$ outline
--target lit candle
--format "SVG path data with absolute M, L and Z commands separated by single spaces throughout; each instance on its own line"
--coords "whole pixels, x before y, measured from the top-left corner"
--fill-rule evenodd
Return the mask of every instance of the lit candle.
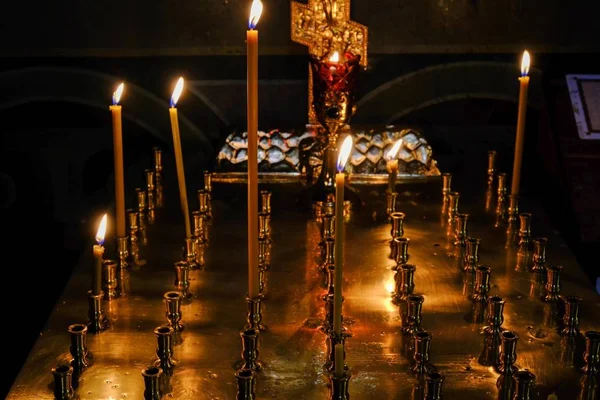
M 93 246 L 94 264 L 94 269 L 92 279 L 92 294 L 96 295 L 100 294 L 101 290 L 102 280 L 102 270 L 104 249 L 103 245 L 104 241 L 107 223 L 107 214 L 105 214 L 102 219 L 99 225 L 96 236 L 96 240 L 97 244 Z
M 171 106 L 169 110 L 172 133 L 178 182 L 181 207 L 184 219 L 186 239 L 191 239 L 191 230 L 185 176 L 182 152 L 179 127 L 178 118 L 178 112 L 176 106 L 178 100 L 182 92 L 184 84 L 184 80 L 181 76 L 178 80 L 172 95 L 170 104 Z
M 338 379 L 339 378 L 343 377 L 344 373 L 344 359 L 343 355 L 344 351 L 344 346 L 340 343 L 336 343 L 338 344 L 335 344 L 334 352 L 335 360 L 334 364 L 335 368 L 335 375 Z
M 344 168 L 349 157 L 353 146 L 353 141 L 351 136 L 347 136 L 343 142 L 339 152 L 339 156 L 337 162 L 336 186 L 335 209 L 335 240 L 334 249 L 335 263 L 334 296 L 334 331 L 338 338 L 341 334 L 342 304 L 343 253 L 344 241 L 344 219 L 343 215 L 344 209 L 344 191 L 345 179 Z
M 112 115 L 113 137 L 115 189 L 116 223 L 116 231 L 117 237 L 121 238 L 126 236 L 125 225 L 125 205 L 124 182 L 124 178 L 123 155 L 121 106 L 118 104 L 124 89 L 124 83 L 121 83 L 113 94 L 113 105 L 109 106 Z
M 396 158 L 402 144 L 402 139 L 398 139 L 387 154 L 386 157 L 387 161 L 386 166 L 389 174 L 388 177 L 388 190 L 390 193 L 395 191 L 395 186 L 398 170 L 399 162 L 397 158 Z
M 247 32 L 247 132 L 248 198 L 248 257 L 249 285 L 248 294 L 251 299 L 259 296 L 258 249 L 258 33 L 255 29 L 261 15 L 263 6 L 261 0 L 254 0 L 251 7 L 249 22 L 249 28 Z
M 524 51 L 521 65 L 520 90 L 518 114 L 516 138 L 512 180 L 511 195 L 519 195 L 520 178 L 522 162 L 523 149 L 525 137 L 525 126 L 527 106 L 529 78 L 528 74 L 530 66 L 530 56 L 528 51 Z

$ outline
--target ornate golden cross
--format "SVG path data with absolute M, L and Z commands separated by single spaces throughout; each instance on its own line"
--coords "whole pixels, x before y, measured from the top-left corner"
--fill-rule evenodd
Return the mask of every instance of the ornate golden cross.
M 350 0 L 308 0 L 308 4 L 301 3 L 296 1 L 291 1 L 291 37 L 293 41 L 308 46 L 310 55 L 320 58 L 327 57 L 335 51 L 342 53 L 348 52 L 360 56 L 360 66 L 367 67 L 368 27 L 350 20 Z M 309 68 L 309 123 L 317 123 L 312 104 L 312 73 Z

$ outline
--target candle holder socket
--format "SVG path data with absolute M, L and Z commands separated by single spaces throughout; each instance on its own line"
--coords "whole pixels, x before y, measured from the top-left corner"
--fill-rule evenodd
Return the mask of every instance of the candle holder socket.
M 54 396 L 54 400 L 74 400 L 74 391 L 72 383 L 73 375 L 73 368 L 69 365 L 62 364 L 55 367 L 51 370 L 53 376 L 54 382 L 53 390 Z
M 519 337 L 514 331 L 507 330 L 500 333 L 500 338 L 501 342 L 500 361 L 498 368 L 498 372 L 505 376 L 511 376 L 519 369 L 515 365 L 517 358 L 517 353 L 516 349 Z
M 514 394 L 513 400 L 532 400 L 532 395 L 534 383 L 536 378 L 534 374 L 526 370 L 514 372 L 513 378 Z
M 184 261 L 179 261 L 174 264 L 176 274 L 174 284 L 176 290 L 181 293 L 183 299 L 190 299 L 192 296 L 189 290 L 190 285 L 189 280 L 190 266 L 188 262 Z
M 204 215 L 199 211 L 192 211 L 193 227 L 193 237 L 195 241 L 197 246 L 203 244 L 207 241 Z
M 508 208 L 508 224 L 512 224 L 516 223 L 518 215 L 519 215 L 519 196 L 517 195 L 509 195 L 508 197 L 509 201 Z
M 490 288 L 491 267 L 484 265 L 479 265 L 476 269 L 474 292 L 472 299 L 473 302 L 485 303 L 487 302 L 487 298 Z
M 255 393 L 256 378 L 257 376 L 255 371 L 251 369 L 239 369 L 235 374 L 237 386 L 236 400 L 256 400 Z
M 452 174 L 448 173 L 442 173 L 442 194 L 444 201 L 448 201 L 447 197 L 448 195 L 451 191 L 451 186 Z
M 583 366 L 582 371 L 585 375 L 592 376 L 596 376 L 600 375 L 600 332 L 594 331 L 587 331 L 585 334 L 586 346 L 585 351 L 583 355 L 583 359 L 585 363 L 584 368 Z
M 457 192 L 449 192 L 448 195 L 448 218 L 447 222 L 449 227 L 452 229 L 455 227 L 456 221 L 456 217 L 459 211 L 459 204 L 460 194 Z
M 181 308 L 181 304 L 183 297 L 181 293 L 176 291 L 169 291 L 164 294 L 163 297 L 165 300 L 166 310 L 165 314 L 168 322 L 168 325 L 172 327 L 176 333 L 180 332 L 184 330 L 184 326 L 181 322 L 182 317 Z
M 96 295 L 91 292 L 93 291 L 88 291 L 88 315 L 89 319 L 88 328 L 91 333 L 99 333 L 107 329 L 109 326 L 108 318 L 106 316 L 103 309 L 104 292 L 100 290 L 100 293 Z
M 421 331 L 414 334 L 414 361 L 411 367 L 411 372 L 415 374 L 420 378 L 429 373 L 436 371 L 435 367 L 430 363 L 430 351 L 432 334 L 426 331 Z
M 538 273 L 545 272 L 546 254 L 547 242 L 548 242 L 547 238 L 537 238 L 533 240 L 533 257 L 532 255 L 533 263 L 532 272 Z
M 142 370 L 142 374 L 144 381 L 145 389 L 143 395 L 145 400 L 159 400 L 163 397 L 160 388 L 161 378 L 163 374 L 163 371 L 160 367 L 150 366 Z
M 489 296 L 487 303 L 487 319 L 488 325 L 484 331 L 491 334 L 496 335 L 500 335 L 501 331 L 501 327 L 504 321 L 503 312 L 506 301 L 505 299 L 499 296 Z
M 349 383 L 351 376 L 350 370 L 344 370 L 344 374 L 340 377 L 339 377 L 334 374 L 330 374 L 330 396 L 331 400 L 350 400 L 349 389 Z
M 497 152 L 493 150 L 489 151 L 488 152 L 488 166 L 487 171 L 488 177 L 488 181 L 493 181 L 494 176 L 496 171 L 496 166 L 495 168 Z
M 154 329 L 154 333 L 157 339 L 157 343 L 156 354 L 157 358 L 154 363 L 154 367 L 160 367 L 163 371 L 163 375 L 172 375 L 176 363 L 173 358 L 173 341 L 174 331 L 171 326 L 163 325 Z
M 454 245 L 462 247 L 465 246 L 465 242 L 467 235 L 467 226 L 469 214 L 465 213 L 458 213 L 456 216 L 455 234 L 455 238 Z
M 138 212 L 140 222 L 144 221 L 147 204 L 147 198 L 145 189 L 140 188 L 136 188 L 136 193 Z
M 154 165 L 154 170 L 160 173 L 163 169 L 162 160 L 162 150 L 158 147 L 153 147 Z
M 259 229 L 259 238 L 267 240 L 269 242 L 271 242 L 271 227 L 270 225 L 271 217 L 269 213 L 260 212 L 258 215 Z
M 391 228 L 390 233 L 392 240 L 396 238 L 404 236 L 404 229 L 403 229 L 405 214 L 401 212 L 395 212 L 395 211 L 388 214 L 391 220 Z
M 532 213 L 520 213 L 519 216 L 520 225 L 519 226 L 519 247 L 523 249 L 528 248 L 531 238 L 531 223 Z
M 335 216 L 335 202 L 333 201 L 334 197 L 333 195 L 329 196 L 328 195 L 327 201 L 324 203 L 323 208 L 323 213 L 326 215 L 330 215 Z
M 408 263 L 409 257 L 408 250 L 410 242 L 410 238 L 400 237 L 396 237 L 393 240 L 392 246 L 396 249 L 393 252 L 396 266 L 392 267 L 393 271 L 394 270 L 398 269 L 400 265 Z
M 242 340 L 242 344 L 243 348 L 241 354 L 243 362 L 242 369 L 249 369 L 253 370 L 257 372 L 262 370 L 263 367 L 261 362 L 258 361 L 259 353 L 259 330 L 251 328 L 246 328 L 240 332 L 240 336 Z
M 445 378 L 443 374 L 436 372 L 431 372 L 426 375 L 426 383 L 424 396 L 424 400 L 442 400 L 442 388 Z
M 344 331 L 341 335 L 336 335 L 334 331 L 330 331 L 327 335 L 326 342 L 326 348 L 327 358 L 325 363 L 323 367 L 325 371 L 330 373 L 334 373 L 335 369 L 335 347 L 337 344 L 341 344 L 343 348 L 343 360 L 344 364 L 343 369 L 347 371 L 348 367 L 345 363 L 346 356 L 345 343 L 347 335 Z
M 262 321 L 262 297 L 259 297 L 254 298 L 246 297 L 247 309 L 247 324 L 245 325 L 245 329 L 255 329 L 261 331 L 266 331 L 267 327 L 261 323 Z
M 400 301 L 405 300 L 412 294 L 415 286 L 414 281 L 414 274 L 416 270 L 416 266 L 411 264 L 401 264 L 398 269 L 395 276 L 395 281 L 396 287 L 393 296 L 396 302 Z
M 471 273 L 475 272 L 476 266 L 479 261 L 479 257 L 480 239 L 471 237 L 470 237 L 465 240 L 465 252 L 464 261 L 463 272 L 467 273 Z
M 155 195 L 153 191 L 147 191 L 147 213 L 146 217 L 149 224 L 152 225 L 155 223 L 156 215 L 156 200 Z
M 579 335 L 579 309 L 582 302 L 582 298 L 577 296 L 567 296 L 563 298 L 564 302 L 565 310 L 563 318 L 563 323 L 564 327 L 562 330 L 562 334 L 566 336 L 575 336 Z
M 262 190 L 260 193 L 261 197 L 261 210 L 263 213 L 270 214 L 271 212 L 271 200 L 272 194 L 270 191 L 266 190 Z
M 209 192 L 204 189 L 201 189 L 197 192 L 199 204 L 199 210 L 200 212 L 206 220 L 211 220 L 210 209 L 209 196 Z
M 507 174 L 505 173 L 498 173 L 497 176 L 497 194 L 498 198 L 507 196 L 507 189 L 506 182 Z
M 425 330 L 421 327 L 422 317 L 422 306 L 424 301 L 424 297 L 420 295 L 409 295 L 407 298 L 407 313 L 406 320 L 407 324 L 401 329 L 405 335 L 414 335 Z
M 386 194 L 387 205 L 386 212 L 388 219 L 390 219 L 393 212 L 394 214 L 396 205 L 398 194 L 397 192 L 391 192 L 387 191 Z
M 118 238 L 117 239 L 117 248 L 119 260 L 119 268 L 124 269 L 128 268 L 129 266 L 128 257 L 129 259 L 128 242 L 128 238 L 126 237 L 120 237 Z
M 127 214 L 129 229 L 129 234 L 130 250 L 129 252 L 131 261 L 138 266 L 146 265 L 146 261 L 142 259 L 140 255 L 139 246 L 139 241 L 138 237 L 140 224 L 139 221 L 139 212 L 132 209 L 127 210 Z
M 70 364 L 71 366 L 75 384 L 77 387 L 77 383 L 82 373 L 87 369 L 90 364 L 88 358 L 89 354 L 87 344 L 87 337 L 88 327 L 83 324 L 73 324 L 68 327 L 68 331 L 70 338 L 70 344 L 69 351 L 72 358 Z
M 206 191 L 209 193 L 213 192 L 212 191 L 212 173 L 206 170 L 204 172 L 203 170 L 204 189 Z
M 545 293 L 542 297 L 542 301 L 547 302 L 557 302 L 560 298 L 560 294 L 561 284 L 560 282 L 561 274 L 563 270 L 563 266 L 557 265 L 546 266 L 546 276 Z
M 102 265 L 103 275 L 103 290 L 105 295 L 105 299 L 109 301 L 117 297 L 117 290 L 116 292 L 117 284 L 117 260 L 107 259 L 103 261 Z
M 145 173 L 147 190 L 148 192 L 152 192 L 156 189 L 155 182 L 155 171 L 146 168 Z
M 267 284 L 268 284 L 267 277 L 267 269 L 264 265 L 259 263 L 258 270 L 259 274 L 259 296 L 262 298 L 266 298 L 267 294 L 268 287 Z
M 188 265 L 190 269 L 194 270 L 199 268 L 197 261 L 196 263 L 197 257 L 196 240 L 193 238 L 185 238 L 185 258 Z

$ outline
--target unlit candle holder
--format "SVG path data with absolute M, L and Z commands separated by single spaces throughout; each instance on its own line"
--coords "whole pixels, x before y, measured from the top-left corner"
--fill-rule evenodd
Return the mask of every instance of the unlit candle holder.
M 255 391 L 256 379 L 257 375 L 255 371 L 251 369 L 239 369 L 235 374 L 237 386 L 236 400 L 256 400 Z
M 104 293 L 105 292 L 101 291 L 97 294 L 93 294 L 92 291 L 88 291 L 88 306 L 89 304 L 88 313 L 89 321 L 88 326 L 90 333 L 99 333 L 107 329 L 109 325 L 108 319 L 104 313 L 103 306 Z
M 401 264 L 396 272 L 395 281 L 395 292 L 393 293 L 393 297 L 396 302 L 400 301 L 405 300 L 413 293 L 415 285 L 414 282 L 414 274 L 416 270 L 416 266 L 411 264 Z
M 487 316 L 488 326 L 484 330 L 484 332 L 490 334 L 498 336 L 500 335 L 502 329 L 501 327 L 504 321 L 503 312 L 506 301 L 505 299 L 499 296 L 489 296 L 487 303 Z
M 413 363 L 410 369 L 418 378 L 422 378 L 426 374 L 436 371 L 435 367 L 430 363 L 430 351 L 432 336 L 432 334 L 423 330 L 414 334 L 414 349 Z
M 176 274 L 174 284 L 176 290 L 181 293 L 182 297 L 185 299 L 190 299 L 192 296 L 189 290 L 190 285 L 189 280 L 190 266 L 187 261 L 179 261 L 174 264 Z
M 154 170 L 157 172 L 162 172 L 163 168 L 162 161 L 162 150 L 158 147 L 153 147 L 154 165 Z
M 251 328 L 246 328 L 240 332 L 240 336 L 242 341 L 242 346 L 243 346 L 241 355 L 243 362 L 242 369 L 249 369 L 253 370 L 257 372 L 262 370 L 262 363 L 258 360 L 259 354 L 259 330 Z
M 479 265 L 476 269 L 474 292 L 472 299 L 473 302 L 482 303 L 486 303 L 488 294 L 490 289 L 490 285 L 491 267 L 486 265 Z
M 463 272 L 467 273 L 471 273 L 475 272 L 476 266 L 479 261 L 479 257 L 480 239 L 471 237 L 470 237 L 465 240 L 465 254 L 464 261 Z
M 493 183 L 494 177 L 496 170 L 495 163 L 496 165 L 496 158 L 497 152 L 493 150 L 489 151 L 488 152 L 488 167 L 487 172 L 488 178 L 488 182 L 490 185 Z
M 422 306 L 424 301 L 424 297 L 420 295 L 409 295 L 407 298 L 407 316 L 406 318 L 407 326 L 403 327 L 402 330 L 405 335 L 414 335 L 417 333 L 425 330 L 421 327 L 422 317 Z
M 325 244 L 326 240 L 330 239 L 334 239 L 334 234 L 335 222 L 334 215 L 329 213 L 325 213 L 322 218 L 322 222 L 320 226 L 321 240 L 319 243 L 319 246 L 321 250 L 321 257 L 325 256 Z
M 152 225 L 155 223 L 156 215 L 156 200 L 154 191 L 148 191 L 148 189 L 146 193 L 147 199 L 147 211 L 146 218 L 149 224 Z
M 193 227 L 193 238 L 196 243 L 196 248 L 201 245 L 205 243 L 207 240 L 206 236 L 205 221 L 203 214 L 199 211 L 192 211 Z
M 346 369 L 341 377 L 339 377 L 334 374 L 330 374 L 330 396 L 331 400 L 350 400 L 349 389 L 349 382 L 351 378 L 351 370 Z
M 519 216 L 520 225 L 519 226 L 519 248 L 524 250 L 528 248 L 530 243 L 531 237 L 531 223 L 532 213 L 520 213 Z
M 425 387 L 424 400 L 442 400 L 442 391 L 443 383 L 445 379 L 444 375 L 438 372 L 430 372 L 425 376 L 426 383 Z
M 188 264 L 190 269 L 199 269 L 198 263 L 196 262 L 197 258 L 196 240 L 192 237 L 193 238 L 185 238 L 185 258 Z
M 147 191 L 150 192 L 154 192 L 155 188 L 156 188 L 155 183 L 155 171 L 154 171 L 150 169 L 146 169 L 145 172 L 146 183 Z
M 260 192 L 261 196 L 261 211 L 264 213 L 270 214 L 271 212 L 271 201 L 272 193 L 267 190 L 263 190 Z
M 128 257 L 129 259 L 128 242 L 128 237 L 118 237 L 117 240 L 117 249 L 119 260 L 119 269 L 127 269 L 129 266 Z
M 583 366 L 582 371 L 585 375 L 598 377 L 600 374 L 600 332 L 594 331 L 587 331 L 585 334 L 586 346 L 585 351 L 583 355 L 583 359 L 585 363 L 584 368 Z
M 547 242 L 548 242 L 547 238 L 537 238 L 533 240 L 533 257 L 532 255 L 533 263 L 532 272 L 537 273 L 541 273 L 545 272 L 546 254 Z
M 200 212 L 206 220 L 211 220 L 209 194 L 205 189 L 201 189 L 197 192 L 199 204 L 199 210 Z
M 498 173 L 497 176 L 497 194 L 498 198 L 505 198 L 507 194 L 507 189 L 506 182 L 507 174 L 505 173 Z
M 265 240 L 259 238 L 258 243 L 259 244 L 258 248 L 259 254 L 258 253 L 259 259 L 259 267 L 260 267 L 266 270 L 270 270 L 271 256 L 271 246 L 269 242 Z
M 512 194 L 508 196 L 509 201 L 508 208 L 508 223 L 510 224 L 514 224 L 517 222 L 517 218 L 519 213 L 519 196 L 517 195 L 512 195 Z
M 392 214 L 393 212 L 394 214 L 397 200 L 398 193 L 396 192 L 386 192 L 386 197 L 387 203 L 386 212 L 388 219 L 390 219 Z
M 456 222 L 456 217 L 458 213 L 459 208 L 459 204 L 460 194 L 457 192 L 450 192 L 448 195 L 448 220 L 447 218 L 448 230 L 449 232 L 454 233 L 453 229 L 454 229 Z
M 404 236 L 404 224 L 405 214 L 401 212 L 395 212 L 395 211 L 388 214 L 391 220 L 391 228 L 390 232 L 391 238 L 391 242 L 396 238 Z
M 542 301 L 547 302 L 555 302 L 559 300 L 560 296 L 561 282 L 560 283 L 561 274 L 563 270 L 563 266 L 557 265 L 551 265 L 546 267 L 546 278 L 545 293 L 542 297 Z
M 260 212 L 258 215 L 259 231 L 259 238 L 267 240 L 269 242 L 271 242 L 271 229 L 270 224 L 271 218 L 269 213 Z
M 156 354 L 157 358 L 154 363 L 155 367 L 160 367 L 165 375 L 171 375 L 176 364 L 173 358 L 173 341 L 174 331 L 171 326 L 163 325 L 154 329 L 154 333 L 157 338 L 157 343 Z
M 160 400 L 162 396 L 160 389 L 160 384 L 163 371 L 160 367 L 150 366 L 142 370 L 142 374 L 144 381 L 145 389 L 143 395 L 145 400 Z
M 442 176 L 442 197 L 444 202 L 448 202 L 448 195 L 451 191 L 451 186 L 452 174 L 448 173 L 443 173 Z
M 465 242 L 467 235 L 467 226 L 469 214 L 465 213 L 458 213 L 456 217 L 455 234 L 455 238 L 454 245 L 462 247 L 465 246 Z
M 327 197 L 327 201 L 323 203 L 323 212 L 325 215 L 329 214 L 333 216 L 335 216 L 335 207 L 334 196 L 332 195 Z
M 87 336 L 88 328 L 86 325 L 80 324 L 73 324 L 68 327 L 68 332 L 70 336 L 70 344 L 69 351 L 72 358 L 70 364 L 72 368 L 75 386 L 77 386 L 77 382 L 83 372 L 87 369 L 90 364 L 88 358 Z
M 526 370 L 514 372 L 513 379 L 513 384 L 515 392 L 514 395 L 513 400 L 532 400 L 532 395 L 534 383 L 536 378 L 534 374 Z
M 247 309 L 247 322 L 244 329 L 255 329 L 261 331 L 266 331 L 267 327 L 261 323 L 262 321 L 262 297 L 258 297 L 254 298 L 246 297 Z
M 117 285 L 117 260 L 107 259 L 103 261 L 102 265 L 103 273 L 103 290 L 105 295 L 105 299 L 110 301 L 118 296 L 116 291 Z
M 392 245 L 394 249 L 393 254 L 396 265 L 392 267 L 393 270 L 397 270 L 399 266 L 408 262 L 409 258 L 408 250 L 410 242 L 410 238 L 402 237 L 395 237 L 393 241 Z
M 501 340 L 500 363 L 498 367 L 498 371 L 500 375 L 497 380 L 496 385 L 499 390 L 499 399 L 512 399 L 514 394 L 514 385 L 513 376 L 519 369 L 514 365 L 517 358 L 516 348 L 519 337 L 514 331 L 505 331 L 501 333 Z
M 561 333 L 566 336 L 575 336 L 579 335 L 579 309 L 582 302 L 582 298 L 578 296 L 567 296 L 563 298 L 565 307 L 564 308 L 565 310 L 563 318 L 563 323 L 564 327 Z
M 176 333 L 184 330 L 184 326 L 181 322 L 182 317 L 181 308 L 181 304 L 183 297 L 181 293 L 176 291 L 169 291 L 164 294 L 163 297 L 165 300 L 166 310 L 165 314 L 168 322 L 168 325 L 172 327 Z
M 139 212 L 135 210 L 131 209 L 127 211 L 129 227 L 130 254 L 130 258 L 133 264 L 140 266 L 145 265 L 146 261 L 141 258 L 139 251 L 139 244 L 138 240 L 139 226 Z
M 53 394 L 55 400 L 73 400 L 74 396 L 74 391 L 72 382 L 73 376 L 73 368 L 69 365 L 62 364 L 55 367 L 51 370 L 54 380 Z

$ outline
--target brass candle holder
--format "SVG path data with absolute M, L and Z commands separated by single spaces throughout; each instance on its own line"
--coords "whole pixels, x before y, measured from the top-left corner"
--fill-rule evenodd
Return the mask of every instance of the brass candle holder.
M 192 211 L 193 227 L 193 238 L 196 243 L 196 248 L 201 245 L 207 242 L 207 234 L 206 236 L 207 231 L 203 214 L 199 211 Z
M 460 194 L 457 192 L 449 192 L 448 195 L 448 219 L 447 221 L 449 229 L 453 234 L 452 230 L 455 226 L 456 222 L 456 217 L 458 213 L 459 205 Z
M 327 272 L 328 268 L 335 265 L 335 238 L 329 238 L 325 240 L 325 254 L 324 261 L 320 266 L 319 264 L 319 269 L 323 272 Z
M 128 241 L 128 237 L 118 237 L 117 240 L 117 249 L 119 261 L 119 269 L 127 269 L 129 266 L 128 257 L 129 259 Z
M 154 165 L 154 170 L 157 172 L 162 172 L 163 168 L 162 159 L 162 150 L 158 147 L 153 147 Z
M 77 386 L 77 383 L 82 373 L 87 369 L 90 364 L 88 358 L 87 336 L 88 328 L 85 324 L 73 324 L 68 327 L 68 331 L 70 338 L 70 344 L 69 351 L 72 358 L 70 365 L 72 368 L 72 372 L 74 380 L 74 385 Z
M 587 331 L 585 334 L 586 346 L 585 351 L 583 357 L 585 364 L 581 371 L 586 375 L 597 377 L 600 373 L 600 332 L 594 331 Z
M 176 290 L 181 293 L 183 299 L 190 299 L 192 296 L 189 290 L 190 285 L 189 280 L 190 264 L 186 261 L 179 261 L 174 263 L 176 274 L 174 284 Z
M 328 273 L 328 292 L 324 295 L 325 309 L 325 317 L 321 326 L 320 330 L 328 336 L 333 329 L 334 321 L 334 302 L 333 281 L 334 268 L 331 268 L 331 277 Z
M 513 385 L 515 389 L 513 400 L 532 400 L 533 393 L 533 388 L 536 378 L 534 374 L 526 370 L 514 372 L 513 379 Z
M 173 358 L 173 341 L 174 331 L 171 326 L 163 325 L 154 329 L 154 333 L 157 339 L 157 343 L 156 354 L 157 358 L 154 363 L 154 366 L 162 368 L 164 374 L 171 375 L 176 364 Z
M 271 192 L 267 190 L 263 190 L 260 192 L 261 198 L 261 209 L 263 213 L 270 214 L 271 212 L 271 202 L 272 192 Z
M 110 301 L 117 296 L 116 288 L 117 288 L 117 260 L 105 259 L 102 264 L 103 274 L 103 290 L 105 295 L 105 299 Z
M 326 292 L 322 295 L 322 299 L 323 301 L 327 301 L 329 297 L 334 295 L 335 269 L 335 265 L 333 264 L 328 264 L 325 270 L 326 275 L 325 276 L 325 280 Z
M 386 212 L 388 219 L 391 218 L 391 214 L 395 212 L 395 210 L 398 194 L 397 192 L 386 192 L 386 197 L 387 203 Z
M 207 211 L 208 216 L 212 218 L 212 178 L 213 174 L 212 173 L 208 171 L 204 171 L 203 173 L 204 183 L 204 189 L 207 193 L 208 207 L 208 213 Z
M 508 196 L 509 201 L 508 206 L 508 223 L 510 224 L 514 224 L 517 222 L 517 218 L 519 214 L 519 196 L 517 195 L 512 195 L 512 194 Z
M 403 327 L 402 330 L 405 335 L 413 336 L 417 333 L 425 330 L 421 327 L 422 317 L 422 306 L 424 301 L 424 297 L 420 295 L 409 295 L 407 298 L 407 316 L 406 318 L 407 326 Z
M 262 321 L 262 299 L 260 296 L 255 298 L 246 297 L 247 309 L 247 324 L 245 325 L 245 329 L 253 329 L 261 331 L 266 331 L 267 327 L 261 323 Z
M 168 326 L 172 327 L 175 333 L 180 332 L 184 330 L 184 326 L 181 322 L 182 317 L 181 308 L 181 303 L 183 298 L 182 294 L 176 291 L 169 291 L 164 294 L 163 297 L 165 301 L 166 309 L 165 314 L 168 322 Z
M 435 367 L 430 363 L 430 353 L 432 334 L 423 330 L 414 334 L 414 349 L 413 363 L 410 369 L 418 378 L 422 378 L 426 374 L 436 371 Z
M 478 303 L 487 303 L 487 298 L 490 288 L 491 267 L 486 265 L 479 265 L 476 269 L 474 292 L 472 297 L 472 301 Z
M 555 302 L 559 300 L 560 296 L 561 283 L 560 282 L 561 274 L 563 270 L 563 266 L 557 265 L 546 266 L 546 278 L 545 293 L 542 297 L 542 301 L 547 302 Z
M 147 197 L 146 192 L 144 189 L 140 188 L 136 188 L 136 195 L 137 201 L 138 215 L 140 223 L 143 223 L 144 219 L 145 219 L 147 203 Z
M 267 240 L 269 243 L 271 240 L 271 229 L 270 224 L 271 218 L 269 213 L 260 212 L 258 215 L 259 231 L 259 238 Z
M 575 336 L 579 335 L 579 308 L 583 298 L 576 296 L 567 296 L 562 300 L 564 300 L 565 310 L 563 318 L 563 323 L 564 327 L 562 330 L 562 334 L 566 336 Z
M 496 158 L 497 152 L 493 150 L 492 151 L 488 151 L 488 167 L 487 171 L 488 177 L 488 182 L 490 185 L 493 183 L 494 177 L 496 170 L 495 166 L 496 162 Z
M 259 244 L 258 249 L 259 263 L 259 267 L 265 270 L 269 270 L 271 261 L 271 246 L 269 242 L 265 240 L 259 238 L 258 243 Z
M 127 214 L 129 229 L 130 253 L 130 258 L 133 263 L 138 266 L 146 265 L 146 261 L 140 256 L 138 236 L 139 232 L 139 212 L 133 209 L 127 210 Z
M 499 296 L 492 296 L 488 298 L 487 305 L 487 316 L 488 326 L 484 330 L 485 333 L 487 333 L 499 336 L 501 332 L 501 327 L 504 321 L 503 312 L 506 301 L 505 299 Z
M 344 370 L 344 374 L 339 377 L 334 374 L 330 374 L 330 396 L 331 400 L 350 400 L 349 389 L 349 383 L 351 376 L 351 370 Z
M 200 212 L 206 220 L 211 220 L 209 194 L 205 189 L 201 189 L 197 192 L 199 204 L 199 210 Z
M 259 277 L 259 296 L 263 298 L 266 298 L 268 289 L 267 270 L 268 271 L 265 264 L 263 264 L 259 263 L 258 267 Z
M 53 376 L 54 384 L 53 388 L 54 400 L 74 400 L 74 391 L 72 383 L 73 369 L 70 365 L 61 364 L 55 367 L 51 370 Z
M 144 381 L 145 389 L 143 395 L 145 400 L 159 400 L 162 398 L 162 394 L 160 390 L 160 385 L 161 379 L 163 372 L 161 368 L 153 366 L 149 366 L 141 371 Z
M 259 354 L 259 348 L 258 350 L 259 342 L 259 330 L 251 328 L 246 328 L 240 332 L 240 336 L 242 340 L 242 344 L 243 348 L 241 354 L 243 362 L 241 369 L 249 369 L 257 372 L 262 370 L 262 363 L 258 360 Z
M 394 270 L 398 269 L 399 266 L 408 262 L 409 258 L 408 250 L 410 242 L 410 238 L 402 237 L 395 237 L 392 242 L 393 252 L 394 258 L 396 265 L 391 268 Z
M 466 273 L 471 273 L 475 272 L 476 266 L 479 261 L 479 257 L 480 239 L 476 238 L 470 237 L 465 240 L 465 253 L 463 271 Z
M 325 213 L 322 218 L 322 224 L 320 225 L 321 231 L 321 241 L 319 242 L 319 246 L 321 250 L 321 257 L 325 256 L 325 249 L 326 241 L 334 238 L 335 226 L 335 222 L 334 215 L 330 213 Z
M 451 191 L 451 186 L 452 174 L 448 173 L 442 173 L 442 197 L 444 202 L 448 202 L 448 196 Z
M 185 239 L 185 259 L 188 264 L 190 269 L 199 269 L 198 263 L 196 262 L 197 258 L 197 252 L 196 247 L 197 241 L 192 237 Z
M 313 211 L 315 218 L 317 221 L 319 223 L 324 214 L 323 210 L 324 202 L 322 201 L 315 201 L 313 204 Z
M 462 247 L 465 246 L 465 242 L 467 235 L 467 226 L 469 214 L 465 213 L 459 213 L 456 215 L 455 236 L 454 245 Z
M 154 171 L 150 169 L 146 169 L 145 172 L 146 183 L 147 191 L 150 192 L 154 192 L 154 191 L 156 187 L 155 182 L 156 184 L 155 177 L 155 171 Z
M 506 182 L 507 174 L 505 173 L 498 173 L 497 176 L 497 194 L 498 198 L 505 198 L 507 194 L 507 187 Z
M 104 313 L 103 306 L 104 292 L 102 291 L 95 295 L 92 291 L 88 291 L 88 306 L 89 304 L 88 313 L 89 321 L 88 325 L 90 333 L 99 333 L 107 329 L 109 325 L 108 319 Z
M 401 212 L 395 212 L 395 211 L 391 213 L 390 212 L 389 216 L 391 220 L 391 227 L 390 234 L 392 238 L 390 242 L 392 242 L 395 238 L 402 237 L 404 234 L 403 224 L 404 225 L 405 214 Z
M 519 216 L 520 225 L 519 226 L 519 248 L 524 250 L 528 249 L 530 243 L 531 237 L 531 223 L 532 213 L 520 213 Z
M 235 374 L 237 386 L 236 400 L 255 400 L 255 396 L 256 374 L 253 369 L 239 369 Z
M 343 348 L 343 370 L 347 370 L 349 368 L 345 363 L 346 356 L 345 345 L 346 340 L 349 334 L 343 331 L 341 335 L 336 335 L 334 331 L 330 331 L 327 335 L 326 342 L 326 348 L 327 358 L 325 363 L 323 367 L 325 371 L 333 374 L 336 368 L 335 361 L 335 347 L 337 344 L 341 344 Z
M 148 189 L 146 193 L 147 201 L 147 211 L 146 218 L 149 224 L 152 225 L 155 223 L 156 215 L 156 205 L 157 207 L 156 197 L 154 191 L 149 191 Z
M 426 379 L 425 391 L 424 396 L 424 400 L 442 400 L 442 389 L 443 383 L 445 379 L 444 375 L 438 372 L 429 372 L 426 376 L 425 381 Z
M 516 348 L 519 337 L 514 331 L 505 331 L 501 333 L 501 342 L 500 363 L 498 367 L 498 371 L 500 375 L 497 380 L 496 385 L 499 390 L 499 399 L 512 399 L 514 395 L 514 385 L 513 376 L 519 369 L 514 365 L 517 358 Z
M 546 251 L 548 239 L 546 238 L 537 238 L 533 240 L 533 257 L 532 255 L 533 263 L 532 272 L 537 273 L 541 273 L 545 272 L 546 255 Z
M 404 264 L 399 266 L 395 278 L 395 292 L 393 293 L 393 297 L 396 302 L 402 301 L 407 299 L 413 293 L 415 285 L 414 280 L 414 274 L 416 270 L 416 266 L 411 264 Z
M 335 200 L 334 202 L 335 197 L 332 193 L 327 197 L 327 201 L 324 202 L 323 209 L 323 213 L 325 214 L 329 214 L 335 216 Z

